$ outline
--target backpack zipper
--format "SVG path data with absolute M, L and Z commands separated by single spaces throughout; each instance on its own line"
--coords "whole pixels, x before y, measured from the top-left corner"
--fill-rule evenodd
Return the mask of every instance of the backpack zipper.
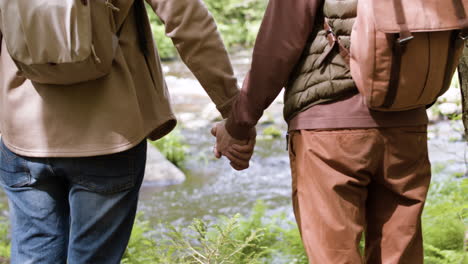
M 121 10 L 115 6 L 111 3 L 111 0 L 106 0 L 105 4 L 106 6 L 114 11 L 118 12 Z
M 94 58 L 96 62 L 96 63 L 100 64 L 101 62 L 100 58 L 98 57 L 96 52 L 95 49 L 94 45 L 95 44 L 91 45 L 91 50 Z

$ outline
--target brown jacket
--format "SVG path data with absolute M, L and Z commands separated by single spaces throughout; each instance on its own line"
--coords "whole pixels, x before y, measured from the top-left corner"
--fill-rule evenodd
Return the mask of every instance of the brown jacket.
M 152 49 L 146 59 L 138 48 L 137 33 L 133 9 L 130 1 L 118 0 L 116 4 L 121 10 L 115 14 L 116 25 L 121 25 L 119 46 L 111 73 L 105 77 L 94 81 L 68 86 L 57 86 L 32 83 L 17 74 L 17 69 L 3 44 L 1 49 L 0 62 L 0 127 L 3 140 L 9 149 L 20 155 L 32 157 L 77 157 L 109 154 L 123 151 L 129 149 L 148 137 L 154 140 L 162 137 L 175 127 L 176 121 L 170 105 L 170 99 L 163 75 L 159 57 L 156 49 Z M 231 103 L 238 93 L 237 84 L 228 56 L 212 17 L 200 0 L 146 0 L 166 25 L 166 35 L 171 37 L 182 58 L 200 82 L 223 116 L 227 117 L 231 108 Z M 148 23 L 145 29 L 147 39 L 153 39 Z

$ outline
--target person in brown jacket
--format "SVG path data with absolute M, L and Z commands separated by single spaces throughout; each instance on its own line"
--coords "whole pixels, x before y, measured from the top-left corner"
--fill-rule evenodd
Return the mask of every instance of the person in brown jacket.
M 143 0 L 137 0 L 133 6 L 133 1 L 113 1 L 119 11 L 115 13 L 114 19 L 119 31 L 119 41 L 111 71 L 107 76 L 93 81 L 65 86 L 34 83 L 22 76 L 2 41 L 0 60 L 0 126 L 2 139 L 0 161 L 0 183 L 9 199 L 12 234 L 11 264 L 40 263 L 119 263 L 128 243 L 136 212 L 138 195 L 144 172 L 146 157 L 146 139 L 156 140 L 170 132 L 176 124 L 157 51 L 152 40 L 152 35 Z M 228 56 L 213 19 L 201 0 L 146 0 L 165 24 L 167 36 L 171 37 L 181 57 L 194 74 L 224 117 L 228 116 L 233 100 L 238 94 L 238 88 Z M 147 44 L 148 52 L 145 56 L 139 46 L 138 32 L 142 32 Z
M 338 50 L 329 45 L 323 23 L 326 19 L 343 44 L 349 48 L 349 38 L 356 14 L 357 0 L 298 0 L 294 1 L 270 0 L 254 49 L 251 69 L 245 80 L 240 95 L 234 103 L 232 112 L 226 123 L 220 123 L 214 127 L 212 133 L 217 136 L 216 156 L 224 155 L 232 160 L 238 170 L 248 168 L 253 147 L 232 144 L 232 139 L 253 141 L 253 129 L 265 110 L 286 86 L 284 115 L 289 127 L 289 148 L 292 176 L 292 193 L 294 212 L 310 263 L 327 264 L 361 263 L 378 264 L 423 263 L 423 248 L 421 226 L 421 216 L 431 177 L 427 146 L 427 129 L 428 119 L 424 108 L 402 112 L 379 112 L 369 110 L 355 86 L 348 69 Z M 361 256 L 358 244 L 365 232 L 365 257 Z

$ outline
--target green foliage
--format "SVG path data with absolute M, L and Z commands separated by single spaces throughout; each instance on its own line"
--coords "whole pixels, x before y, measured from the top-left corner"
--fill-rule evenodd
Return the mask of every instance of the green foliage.
M 176 129 L 166 136 L 161 139 L 157 140 L 158 141 L 151 142 L 166 158 L 176 166 L 180 168 L 183 168 L 184 163 L 186 159 L 186 155 L 188 147 L 184 142 L 184 138 L 180 132 L 180 130 Z
M 274 126 L 269 126 L 263 130 L 263 135 L 271 137 L 277 139 L 275 138 L 280 138 L 282 137 L 282 133 L 281 130 L 280 130 Z
M 280 258 L 285 259 L 291 264 L 308 264 L 309 262 L 303 246 L 299 230 L 295 222 L 287 222 L 286 227 L 282 227 L 282 225 L 277 225 L 275 228 L 278 235 L 276 244 L 273 245 L 271 259 Z M 265 263 L 269 263 L 268 261 Z
M 158 263 L 173 264 L 218 264 L 222 263 L 243 264 L 271 263 L 274 258 L 287 258 L 288 263 L 297 263 L 304 264 L 308 263 L 302 245 L 299 233 L 295 224 L 291 223 L 284 225 L 284 216 L 275 216 L 266 221 L 266 205 L 259 200 L 255 206 L 250 217 L 245 219 L 238 214 L 231 218 L 221 217 L 214 224 L 195 219 L 189 227 L 183 228 L 167 225 L 158 239 L 152 241 L 147 235 L 152 231 L 149 223 L 141 220 L 141 216 L 138 217 L 126 252 L 122 264 Z M 282 221 L 284 227 L 279 226 Z
M 458 113 L 460 114 L 452 114 L 448 116 L 449 120 L 458 121 L 458 120 L 462 120 L 463 115 L 461 114 L 463 113 Z
M 299 232 L 295 223 L 286 221 L 284 215 L 270 216 L 266 215 L 267 207 L 261 200 L 255 205 L 250 217 L 244 218 L 238 215 L 231 218 L 221 217 L 214 223 L 210 223 L 195 219 L 189 227 L 175 227 L 171 225 L 158 226 L 155 231 L 148 221 L 143 221 L 141 215 L 137 216 L 128 247 L 121 263 L 126 264 L 160 263 L 171 264 L 219 264 L 223 263 L 244 264 L 271 263 L 275 260 L 280 260 L 284 263 L 306 264 L 308 261 L 302 245 Z M 468 222 L 468 178 L 458 179 L 454 178 L 444 182 L 434 182 L 431 187 L 423 217 L 424 251 L 426 264 L 468 264 L 468 257 L 464 241 L 466 226 Z M 0 216 L 0 263 L 8 263 L 10 244 L 8 238 L 8 225 L 5 219 Z
M 468 264 L 468 255 L 465 251 L 442 250 L 431 245 L 425 244 L 425 254 L 424 263 L 427 264 Z
M 150 8 L 147 8 L 149 17 L 151 24 L 153 34 L 157 47 L 159 54 L 162 59 L 167 59 L 176 58 L 177 54 L 176 50 L 170 38 L 165 36 L 165 27 L 161 21 Z
M 220 31 L 227 46 L 230 47 L 234 45 L 251 46 L 254 42 L 265 10 L 267 1 L 265 0 L 204 0 L 208 8 L 213 15 L 218 24 Z
M 152 229 L 149 222 L 141 220 L 142 215 L 138 213 L 135 224 L 133 228 L 130 240 L 128 246 L 121 262 L 123 264 L 137 264 L 158 263 L 162 263 L 164 262 L 159 262 L 154 250 L 156 248 L 156 244 L 154 240 L 148 237 L 148 235 Z
M 286 221 L 284 215 L 266 217 L 266 205 L 262 202 L 257 202 L 249 218 L 243 218 L 237 215 L 232 218 L 220 217 L 214 225 L 196 219 L 188 228 L 180 228 L 169 226 L 169 231 L 164 232 L 165 239 L 158 239 L 156 244 L 143 235 L 152 229 L 147 222 L 137 222 L 124 263 L 157 263 L 180 264 L 203 263 L 207 264 L 216 263 L 270 263 L 274 260 L 280 259 L 284 263 L 307 264 L 308 260 L 303 248 L 299 232 L 295 223 Z M 468 263 L 468 257 L 464 245 L 465 227 L 468 222 L 468 210 L 466 202 L 468 198 L 468 179 L 454 179 L 443 183 L 437 182 L 432 184 L 423 218 L 423 229 L 425 245 L 425 263 L 432 264 L 463 264 Z M 363 241 L 359 244 L 362 250 Z
M 423 216 L 423 231 L 425 246 L 425 263 L 442 264 L 465 263 L 461 261 L 468 261 L 468 256 L 465 247 L 465 233 L 468 222 L 468 204 L 465 202 L 468 201 L 468 179 L 454 179 L 442 183 L 438 182 L 432 184 L 427 203 Z
M 9 263 L 10 251 L 10 247 L 11 247 L 8 233 L 9 227 L 8 222 L 4 217 L 0 216 L 0 264 L 7 263 Z
M 267 0 L 204 0 L 205 3 L 215 19 L 225 44 L 229 48 L 235 46 L 249 47 L 253 45 L 266 7 Z M 171 40 L 165 36 L 165 29 L 163 24 L 149 7 L 148 12 L 152 26 L 153 33 L 161 58 L 166 59 L 176 58 L 177 54 L 176 50 L 173 45 Z
M 178 258 L 177 263 L 204 263 L 208 264 L 215 263 L 221 263 L 232 264 L 241 263 L 252 264 L 259 263 L 262 251 L 253 251 L 249 252 L 246 249 L 254 245 L 254 241 L 260 238 L 262 235 L 259 230 L 250 230 L 248 236 L 239 238 L 235 235 L 239 227 L 239 220 L 240 216 L 237 215 L 232 218 L 225 218 L 218 224 L 214 224 L 210 225 L 196 218 L 189 227 L 189 231 L 186 231 L 172 227 L 170 232 L 167 234 L 173 242 L 174 252 L 177 252 Z

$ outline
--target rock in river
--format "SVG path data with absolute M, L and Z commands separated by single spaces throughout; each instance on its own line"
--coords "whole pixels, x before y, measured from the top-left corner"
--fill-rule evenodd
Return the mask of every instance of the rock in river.
M 164 186 L 168 185 L 179 184 L 185 181 L 186 177 L 184 173 L 178 168 L 165 158 L 155 147 L 148 143 L 147 160 L 145 175 L 145 184 L 155 185 L 160 186 Z

